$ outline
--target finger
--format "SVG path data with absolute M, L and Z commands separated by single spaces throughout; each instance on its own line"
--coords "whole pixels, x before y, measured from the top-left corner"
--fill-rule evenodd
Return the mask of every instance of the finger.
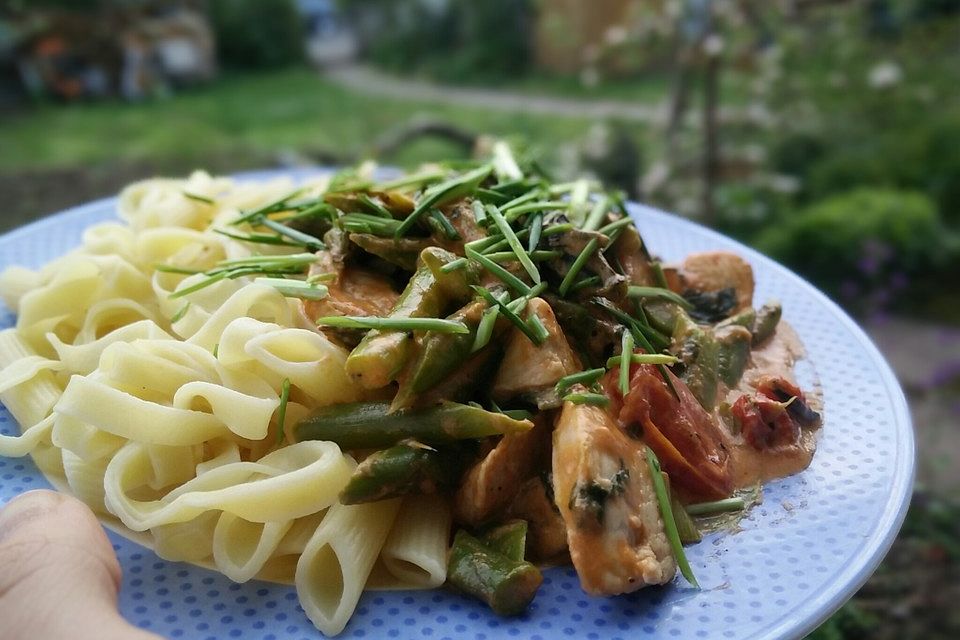
M 121 578 L 120 567 L 108 538 L 94 515 L 84 504 L 71 497 L 48 491 L 34 491 L 17 497 L 0 511 L 0 615 L 9 637 L 136 638 L 150 637 L 125 623 L 116 610 L 117 596 Z

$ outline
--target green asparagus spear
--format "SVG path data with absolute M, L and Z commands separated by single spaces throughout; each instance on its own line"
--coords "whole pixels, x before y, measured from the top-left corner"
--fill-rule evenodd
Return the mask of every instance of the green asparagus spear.
M 371 234 L 359 233 L 350 233 L 349 240 L 369 253 L 375 255 L 390 263 L 398 266 L 407 271 L 416 271 L 418 257 L 425 247 L 430 246 L 430 239 L 383 237 Z
M 533 425 L 529 420 L 515 420 L 503 414 L 490 412 L 478 407 L 450 402 L 444 402 L 425 410 L 404 410 L 391 413 L 389 404 L 384 402 L 362 402 L 322 407 L 294 427 L 294 436 L 297 441 L 310 440 L 323 440 L 335 442 L 343 449 L 382 448 L 391 446 L 405 439 L 412 438 L 432 446 L 452 443 L 456 441 L 529 430 Z
M 780 320 L 782 313 L 782 307 L 779 302 L 770 302 L 763 305 L 757 313 L 756 320 L 752 328 L 753 337 L 752 341 L 754 345 L 758 345 L 764 342 L 772 336 Z
M 752 330 L 755 323 L 757 314 L 756 310 L 751 307 L 748 307 L 724 320 L 716 325 L 718 329 L 725 327 L 734 325 L 744 327 Z
M 344 504 L 355 504 L 377 501 L 412 494 L 424 494 L 435 493 L 452 485 L 455 480 L 457 465 L 451 464 L 454 455 L 443 453 L 413 440 L 406 440 L 392 447 L 372 453 L 358 465 L 345 488 L 340 492 L 340 501 Z
M 495 527 L 484 534 L 481 540 L 485 545 L 515 561 L 523 561 L 525 557 L 526 541 L 528 529 L 528 523 L 524 520 L 513 520 Z
M 490 548 L 469 534 L 461 530 L 456 534 L 448 562 L 448 581 L 461 590 L 487 603 L 493 611 L 501 615 L 516 615 L 522 613 L 532 601 L 542 581 L 542 574 L 535 566 L 527 562 L 516 561 Z
M 390 318 L 439 317 L 453 296 L 466 297 L 469 293 L 469 284 L 475 281 L 476 272 L 466 268 L 446 273 L 440 270 L 443 265 L 457 259 L 456 255 L 438 247 L 430 247 L 421 252 L 420 265 L 409 281 L 404 291 L 389 314 Z M 409 355 L 411 336 L 407 331 L 373 331 L 369 332 L 346 360 L 346 371 L 353 379 L 366 388 L 371 389 L 381 388 L 394 380 L 401 371 Z
M 673 338 L 674 343 L 680 345 L 677 355 L 686 367 L 681 377 L 702 406 L 708 411 L 712 411 L 716 401 L 718 382 L 719 356 L 719 344 L 711 331 L 698 325 L 684 313 L 678 316 Z
M 453 334 L 427 333 L 420 340 L 419 349 L 399 379 L 399 388 L 392 405 L 393 410 L 405 408 L 412 405 L 416 397 L 443 381 L 469 358 L 473 345 L 477 327 L 484 312 L 488 306 L 484 300 L 470 302 L 447 319 L 463 322 L 471 332 L 464 334 Z
M 721 380 L 728 387 L 732 388 L 736 386 L 744 372 L 749 360 L 752 336 L 750 330 L 742 326 L 736 325 L 728 325 L 717 329 L 714 334 L 718 344 L 718 373 Z

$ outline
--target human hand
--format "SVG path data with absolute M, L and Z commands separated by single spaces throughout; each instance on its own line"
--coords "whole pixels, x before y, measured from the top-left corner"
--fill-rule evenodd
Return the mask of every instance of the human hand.
M 15 498 L 0 510 L 0 640 L 64 639 L 79 640 L 159 640 L 157 636 L 139 629 L 126 622 L 117 610 L 117 596 L 121 580 L 121 568 L 107 536 L 91 510 L 81 502 L 69 496 L 49 491 L 32 491 Z

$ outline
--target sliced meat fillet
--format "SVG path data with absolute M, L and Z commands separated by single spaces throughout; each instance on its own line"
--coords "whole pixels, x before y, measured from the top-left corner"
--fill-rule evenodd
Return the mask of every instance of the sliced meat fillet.
M 553 434 L 553 476 L 556 504 L 566 525 L 570 555 L 585 592 L 598 595 L 612 595 L 631 592 L 648 585 L 667 583 L 674 576 L 676 568 L 657 503 L 643 444 L 623 433 L 606 411 L 597 407 L 566 402 Z
M 536 473 L 549 436 L 548 421 L 545 416 L 536 420 L 533 429 L 522 433 L 505 434 L 486 455 L 466 472 L 454 497 L 454 516 L 459 523 L 475 527 L 487 522 L 504 512 L 515 496 L 520 485 Z

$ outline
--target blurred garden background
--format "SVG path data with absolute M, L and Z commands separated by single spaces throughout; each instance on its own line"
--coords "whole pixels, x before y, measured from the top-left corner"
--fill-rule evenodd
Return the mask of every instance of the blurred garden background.
M 705 223 L 758 248 L 807 277 L 855 316 L 890 359 L 910 399 L 920 445 L 918 488 L 904 531 L 879 571 L 846 607 L 814 634 L 814 638 L 960 638 L 960 428 L 960 1 L 951 0 L 271 0 L 4 0 L 0 13 L 0 231 L 114 191 L 130 181 L 158 174 L 348 163 L 370 158 L 389 165 L 414 166 L 420 161 L 468 156 L 490 136 L 505 138 L 560 178 L 588 172 L 618 186 L 632 197 Z

